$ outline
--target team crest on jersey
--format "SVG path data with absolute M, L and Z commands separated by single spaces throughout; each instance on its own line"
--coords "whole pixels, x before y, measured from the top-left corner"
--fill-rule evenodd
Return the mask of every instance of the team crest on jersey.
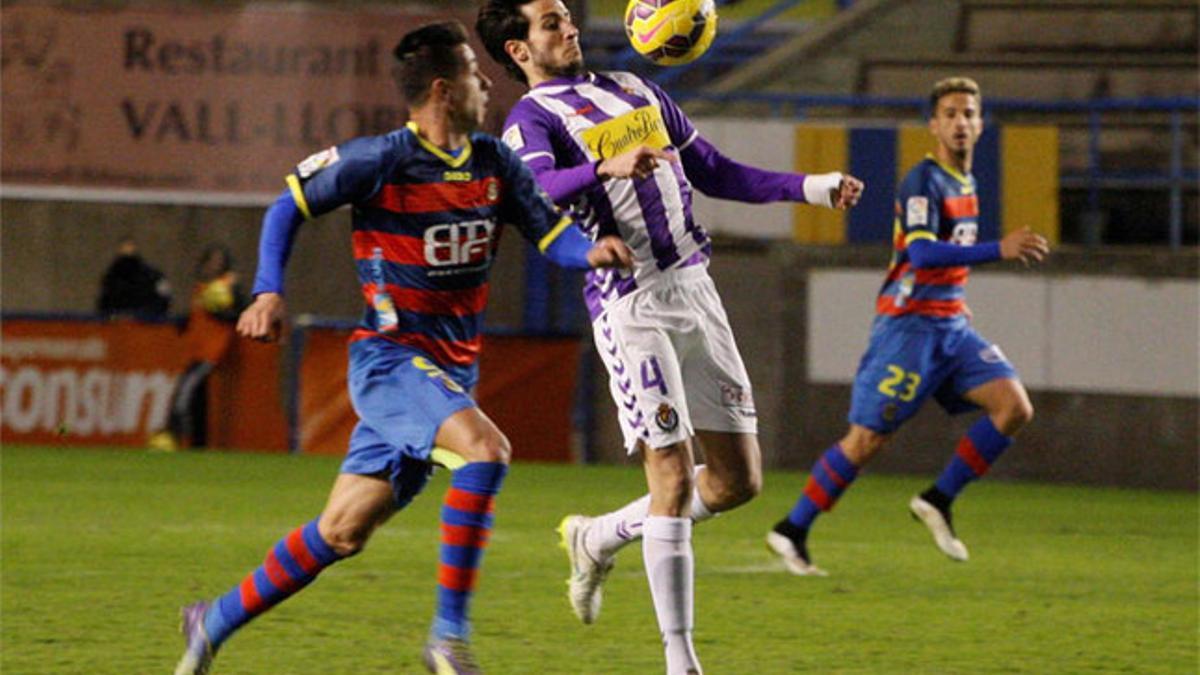
M 928 198 L 921 196 L 915 196 L 909 198 L 906 203 L 906 221 L 909 226 L 928 224 Z
M 986 347 L 979 352 L 979 358 L 986 363 L 995 364 L 1007 362 L 1007 358 L 997 345 L 992 344 Z
M 490 203 L 495 203 L 499 200 L 500 194 L 500 186 L 499 181 L 495 178 L 489 178 L 485 180 L 486 199 Z
M 663 432 L 673 432 L 678 426 L 679 420 L 677 412 L 668 403 L 661 403 L 658 407 L 655 417 L 655 423 Z
M 305 159 L 297 165 L 297 174 L 302 179 L 306 179 L 323 169 L 337 162 L 340 158 L 336 146 L 332 146 L 328 148 L 312 155 Z
M 514 124 L 505 131 L 502 136 L 502 140 L 508 147 L 514 151 L 518 151 L 524 147 L 525 143 L 519 126 Z

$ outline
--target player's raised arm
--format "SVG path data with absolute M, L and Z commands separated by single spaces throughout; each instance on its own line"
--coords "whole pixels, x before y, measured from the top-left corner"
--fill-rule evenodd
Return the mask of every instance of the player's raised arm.
M 852 176 L 837 172 L 821 174 L 805 174 L 770 171 L 740 163 L 726 156 L 697 133 L 681 152 L 681 158 L 686 175 L 695 187 L 708 196 L 749 203 L 765 203 L 783 201 L 795 201 L 839 209 L 851 208 L 858 203 L 864 188 L 863 182 Z
M 600 161 L 595 170 L 596 177 L 603 181 L 612 178 L 621 179 L 625 178 L 642 179 L 648 177 L 658 166 L 660 161 L 678 162 L 678 158 L 675 153 L 646 145 L 641 145 L 624 153 Z
M 632 254 L 625 243 L 617 236 L 605 236 L 593 244 L 582 232 L 573 220 L 554 206 L 529 167 L 506 146 L 500 144 L 499 151 L 505 156 L 506 178 L 506 192 L 504 210 L 505 221 L 515 223 L 525 237 L 536 244 L 539 250 L 558 266 L 579 269 L 616 267 L 627 268 L 632 265 Z

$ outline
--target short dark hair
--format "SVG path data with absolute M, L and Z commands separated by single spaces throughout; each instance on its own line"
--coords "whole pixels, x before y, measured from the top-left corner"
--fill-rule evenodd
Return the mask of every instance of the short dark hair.
M 468 36 L 465 28 L 458 20 L 424 25 L 404 35 L 392 51 L 396 61 L 392 74 L 398 88 L 409 105 L 421 105 L 428 97 L 430 85 L 437 78 L 454 79 L 460 75 L 465 64 L 456 47 L 468 43 Z
M 965 77 L 948 77 L 935 83 L 931 91 L 929 102 L 929 113 L 931 118 L 936 115 L 938 103 L 942 97 L 954 93 L 962 93 L 974 95 L 981 106 L 982 98 L 980 86 L 972 79 Z
M 525 74 L 505 50 L 505 43 L 510 40 L 527 40 L 529 36 L 530 23 L 519 9 L 534 0 L 487 0 L 478 13 L 475 28 L 488 53 L 494 61 L 503 66 L 508 74 L 519 82 L 529 84 Z

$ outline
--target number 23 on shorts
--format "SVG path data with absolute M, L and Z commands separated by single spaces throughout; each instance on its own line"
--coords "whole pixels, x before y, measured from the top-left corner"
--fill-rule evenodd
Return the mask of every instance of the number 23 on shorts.
M 903 402 L 912 401 L 915 397 L 921 382 L 921 377 L 918 373 L 906 371 L 893 363 L 886 366 L 890 374 L 878 384 L 878 391 L 891 398 L 896 398 Z

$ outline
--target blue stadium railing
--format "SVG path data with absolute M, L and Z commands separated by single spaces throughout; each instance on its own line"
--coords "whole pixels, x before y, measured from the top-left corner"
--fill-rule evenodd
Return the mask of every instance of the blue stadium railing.
M 987 98 L 986 114 L 990 117 L 998 113 L 1077 114 L 1088 116 L 1088 167 L 1081 173 L 1066 173 L 1061 176 L 1062 186 L 1087 188 L 1089 208 L 1099 209 L 1101 189 L 1130 187 L 1167 189 L 1169 194 L 1168 240 L 1171 248 L 1180 248 L 1183 238 L 1183 191 L 1188 184 L 1194 185 L 1200 177 L 1196 167 L 1184 167 L 1184 115 L 1200 114 L 1200 98 L 1187 97 L 1111 99 L 1047 101 L 1020 99 Z M 1163 171 L 1104 170 L 1101 163 L 1100 138 L 1103 132 L 1103 115 L 1113 113 L 1164 113 L 1169 115 L 1170 137 L 1169 164 Z M 678 102 L 693 101 L 730 104 L 758 104 L 767 106 L 775 117 L 807 118 L 809 109 L 838 107 L 876 112 L 881 109 L 914 110 L 928 114 L 928 99 L 921 97 L 896 97 L 845 95 L 818 95 L 752 92 L 713 93 L 690 91 L 677 91 L 672 94 Z

